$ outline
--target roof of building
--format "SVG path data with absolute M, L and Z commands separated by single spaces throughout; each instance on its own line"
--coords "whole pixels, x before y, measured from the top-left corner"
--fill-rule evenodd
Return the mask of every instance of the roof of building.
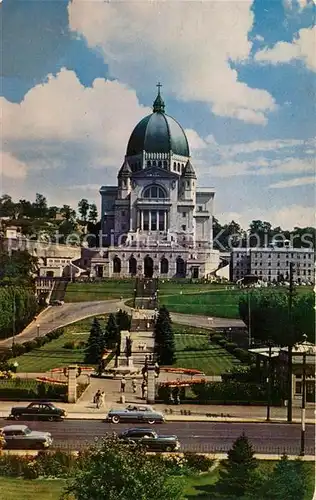
M 123 164 L 120 170 L 119 169 L 118 177 L 129 177 L 132 175 L 132 171 L 128 162 L 127 159 L 125 159 Z
M 196 179 L 196 174 L 194 169 L 190 161 L 191 160 L 188 160 L 185 166 L 184 170 L 182 174 L 182 176 L 188 178 L 192 178 Z
M 184 131 L 180 124 L 173 118 L 165 114 L 165 104 L 160 94 L 160 88 L 158 94 L 153 104 L 153 113 L 145 117 L 136 125 L 130 137 L 127 148 L 127 156 L 131 156 L 139 154 L 145 151 L 151 153 L 168 153 L 171 151 L 175 154 L 187 157 L 190 155 L 188 142 Z

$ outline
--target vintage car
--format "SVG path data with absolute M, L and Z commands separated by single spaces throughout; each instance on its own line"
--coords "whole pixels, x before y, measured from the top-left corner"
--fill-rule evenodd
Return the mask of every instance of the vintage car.
M 151 406 L 147 405 L 136 405 L 130 405 L 123 409 L 111 409 L 108 413 L 106 420 L 116 424 L 120 422 L 146 422 L 150 424 L 163 423 L 165 419 L 163 414 L 154 410 Z
M 13 419 L 17 420 L 22 419 L 32 419 L 41 420 L 58 421 L 62 420 L 66 417 L 67 413 L 63 409 L 56 407 L 53 403 L 47 402 L 34 402 L 24 407 L 13 407 L 10 412 L 9 419 Z
M 133 428 L 128 430 L 118 435 L 119 438 L 127 443 L 132 444 L 140 444 L 145 447 L 149 451 L 167 451 L 167 452 L 180 450 L 180 443 L 176 435 L 159 435 L 151 429 L 145 428 Z
M 33 431 L 25 425 L 9 425 L 0 429 L 1 438 L 2 437 L 4 441 L 3 447 L 9 449 L 13 448 L 18 449 L 45 449 L 52 445 L 53 440 L 51 434 L 48 432 L 37 431 Z

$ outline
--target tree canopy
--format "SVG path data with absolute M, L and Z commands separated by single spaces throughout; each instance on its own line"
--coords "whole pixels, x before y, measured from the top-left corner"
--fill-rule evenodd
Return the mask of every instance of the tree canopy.
M 172 329 L 172 323 L 169 312 L 165 306 L 162 306 L 159 310 L 158 316 L 155 325 L 155 351 L 157 355 L 159 365 L 172 365 L 176 361 L 175 348 L 174 333 Z
M 130 445 L 124 444 L 115 436 L 107 435 L 102 441 L 98 443 L 86 453 L 86 458 L 81 469 L 76 471 L 73 477 L 69 479 L 66 493 L 76 500 L 178 500 L 182 498 L 183 488 L 181 478 L 172 476 L 168 467 L 161 457 L 151 457 L 147 456 L 144 449 Z

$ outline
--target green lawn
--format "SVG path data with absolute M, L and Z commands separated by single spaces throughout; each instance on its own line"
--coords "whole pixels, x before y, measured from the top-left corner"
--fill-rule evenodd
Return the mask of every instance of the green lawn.
M 218 317 L 235 318 L 239 318 L 238 304 L 240 295 L 240 290 L 226 290 L 222 288 L 205 293 L 195 294 L 186 294 L 170 296 L 160 296 L 160 303 L 166 305 L 169 311 L 187 314 L 205 315 Z
M 83 363 L 84 359 L 84 348 L 71 350 L 63 347 L 66 342 L 73 341 L 79 342 L 85 341 L 88 337 L 92 321 L 92 317 L 84 320 L 74 323 L 65 327 L 65 332 L 61 337 L 46 344 L 39 348 L 16 358 L 16 359 L 19 364 L 18 372 L 31 372 L 35 373 L 40 372 L 45 372 L 55 368 L 67 366 L 74 363 Z M 101 327 L 105 327 L 105 316 L 99 316 Z
M 23 479 L 0 477 L 0 497 L 3 500 L 59 500 L 61 496 L 65 484 L 65 480 L 25 480 Z
M 207 335 L 192 334 L 175 334 L 176 352 L 177 359 L 175 365 L 177 367 L 197 369 L 202 371 L 207 375 L 219 375 L 227 372 L 234 366 L 240 364 L 240 361 L 221 347 L 214 343 L 210 343 Z

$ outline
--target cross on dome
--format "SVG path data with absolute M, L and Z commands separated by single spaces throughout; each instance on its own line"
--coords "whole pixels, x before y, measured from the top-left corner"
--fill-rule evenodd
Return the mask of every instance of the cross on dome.
M 160 89 L 162 86 L 162 85 L 159 81 L 156 86 L 158 89 L 158 93 L 156 98 L 153 104 L 153 112 L 156 113 L 164 113 L 165 111 L 165 104 L 161 96 Z

